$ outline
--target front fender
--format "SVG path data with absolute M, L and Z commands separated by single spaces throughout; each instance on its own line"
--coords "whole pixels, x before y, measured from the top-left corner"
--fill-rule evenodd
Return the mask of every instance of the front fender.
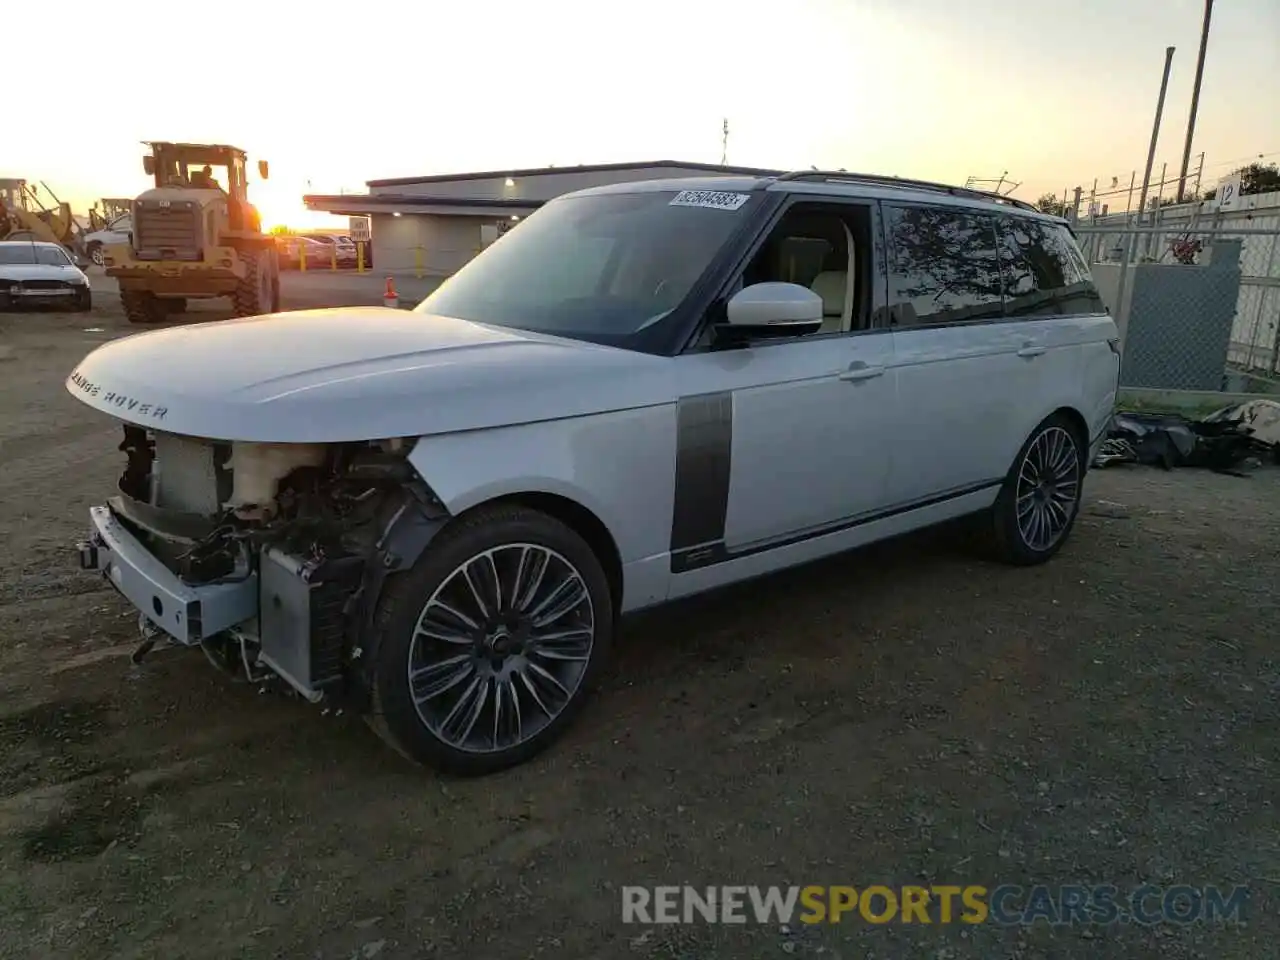
M 407 459 L 452 516 L 498 498 L 531 493 L 553 494 L 571 500 L 595 515 L 609 531 L 617 547 L 624 568 L 665 556 L 669 552 L 676 455 L 676 421 L 674 404 L 499 428 L 428 436 L 418 440 Z

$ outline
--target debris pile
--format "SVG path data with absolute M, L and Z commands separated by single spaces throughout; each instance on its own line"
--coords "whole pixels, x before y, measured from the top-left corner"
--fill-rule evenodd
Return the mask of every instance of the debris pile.
M 1192 420 L 1175 414 L 1117 413 L 1094 462 L 1098 468 L 1116 463 L 1134 463 L 1158 465 L 1166 469 L 1195 466 L 1221 471 L 1229 471 L 1251 459 L 1280 463 L 1280 402 L 1266 399 L 1255 399 L 1223 408 L 1199 420 Z

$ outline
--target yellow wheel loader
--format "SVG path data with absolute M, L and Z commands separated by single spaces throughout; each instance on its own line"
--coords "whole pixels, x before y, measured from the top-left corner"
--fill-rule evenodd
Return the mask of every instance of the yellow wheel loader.
M 57 243 L 69 248 L 74 246 L 77 228 L 68 203 L 59 201 L 45 185 L 44 189 L 49 197 L 49 202 L 42 201 L 37 191 L 23 179 L 0 179 L 0 240 L 30 240 Z
M 185 310 L 189 299 L 229 297 L 235 316 L 251 316 L 279 311 L 279 272 L 275 239 L 262 232 L 259 213 L 247 200 L 246 153 L 233 146 L 149 141 L 151 153 L 143 158 L 145 172 L 154 179 L 154 187 L 135 198 L 132 204 L 132 230 L 130 242 L 110 244 L 101 248 L 106 274 L 117 279 L 126 316 L 132 323 L 154 323 Z M 257 162 L 260 178 L 269 176 L 266 161 Z

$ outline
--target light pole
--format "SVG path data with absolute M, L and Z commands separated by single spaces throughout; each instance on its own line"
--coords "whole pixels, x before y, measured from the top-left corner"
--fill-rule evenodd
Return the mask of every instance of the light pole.
M 1209 35 L 1213 0 L 1205 0 L 1205 9 L 1199 50 L 1189 114 L 1176 200 L 1179 202 L 1183 201 L 1191 151 Z
M 1142 223 L 1145 210 L 1148 188 L 1156 150 L 1172 60 L 1176 47 L 1168 46 L 1165 53 L 1165 60 L 1149 149 L 1139 201 L 1138 224 Z

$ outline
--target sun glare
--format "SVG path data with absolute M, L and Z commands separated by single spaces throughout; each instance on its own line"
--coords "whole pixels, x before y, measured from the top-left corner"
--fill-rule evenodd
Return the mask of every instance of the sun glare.
M 347 225 L 347 219 L 307 210 L 301 200 L 304 190 L 288 184 L 253 179 L 248 188 L 249 200 L 257 209 L 262 219 L 262 227 L 265 232 L 280 227 L 296 229 L 321 229 L 343 227 Z

